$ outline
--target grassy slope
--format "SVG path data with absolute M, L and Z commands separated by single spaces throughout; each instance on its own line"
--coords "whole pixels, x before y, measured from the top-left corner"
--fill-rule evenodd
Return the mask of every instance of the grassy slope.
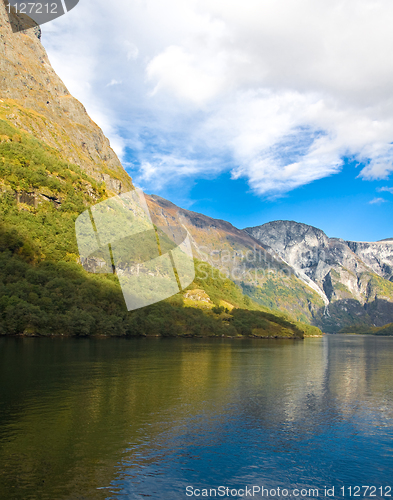
M 308 324 L 316 318 L 320 318 L 321 312 L 324 308 L 323 300 L 310 288 L 305 285 L 297 278 L 293 275 L 286 276 L 284 279 L 276 274 L 272 273 L 265 278 L 258 281 L 258 286 L 242 282 L 241 285 L 244 293 L 261 305 L 276 310 L 287 311 L 287 314 L 297 320 Z
M 180 293 L 167 300 L 131 313 L 127 312 L 117 277 L 111 274 L 97 275 L 86 273 L 79 264 L 74 228 L 75 219 L 86 207 L 108 197 L 105 185 L 98 183 L 75 166 L 64 161 L 58 152 L 1 119 L 0 122 L 0 334 L 125 335 L 241 335 L 301 337 L 305 334 L 319 334 L 319 329 L 294 322 L 283 316 L 274 314 L 251 300 L 230 280 L 219 276 L 207 263 L 198 263 L 196 280 L 188 289 L 203 289 L 210 298 L 210 303 L 185 298 Z M 17 204 L 15 192 L 25 194 Z M 201 272 L 200 265 L 209 266 L 208 273 Z
M 0 104 L 0 119 L 7 121 L 15 127 L 20 128 L 38 138 L 46 144 L 50 145 L 63 153 L 63 159 L 73 162 L 70 158 L 70 153 L 79 165 L 84 165 L 85 172 L 94 178 L 99 174 L 105 174 L 116 180 L 120 181 L 125 189 L 132 189 L 132 180 L 122 168 L 110 168 L 106 159 L 97 155 L 93 158 L 79 140 L 74 139 L 82 134 L 91 137 L 91 132 L 100 133 L 99 129 L 92 123 L 93 129 L 88 129 L 79 123 L 75 124 L 68 120 L 66 112 L 59 113 L 53 112 L 52 116 L 55 120 L 50 120 L 47 115 L 42 114 L 42 106 L 45 106 L 46 99 L 42 95 L 36 94 L 30 90 L 29 97 L 35 96 L 36 109 L 27 108 L 23 106 L 16 100 L 2 97 Z M 31 64 L 31 58 L 24 58 L 24 63 Z M 73 101 L 71 96 L 61 98 Z M 35 72 L 30 66 L 31 75 Z M 71 137 L 75 136 L 73 141 Z M 117 194 L 117 191 L 112 193 Z

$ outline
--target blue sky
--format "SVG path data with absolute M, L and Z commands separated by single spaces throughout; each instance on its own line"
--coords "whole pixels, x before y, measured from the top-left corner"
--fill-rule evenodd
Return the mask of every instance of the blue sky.
M 353 163 L 346 162 L 341 172 L 295 189 L 283 196 L 273 199 L 263 198 L 252 192 L 244 179 L 233 180 L 227 172 L 213 179 L 198 179 L 179 191 L 176 186 L 167 188 L 161 191 L 153 191 L 148 194 L 157 194 L 180 206 L 196 212 L 200 212 L 215 218 L 227 220 L 239 228 L 260 225 L 273 220 L 294 220 L 320 228 L 330 237 L 338 237 L 346 240 L 363 241 L 376 241 L 393 236 L 392 204 L 393 200 L 393 182 L 379 181 L 367 182 L 357 177 L 361 167 Z M 391 186 L 392 193 L 377 190 Z
M 67 15 L 43 26 L 43 43 L 54 67 L 73 95 L 83 103 L 92 117 L 102 128 L 137 185 L 149 193 L 158 194 L 183 207 L 228 220 L 240 228 L 278 219 L 290 219 L 318 226 L 330 236 L 369 241 L 393 236 L 391 215 L 392 193 L 377 189 L 393 187 L 393 64 L 391 55 L 393 4 L 390 0 L 333 0 L 326 2 L 311 0 L 241 0 L 170 0 L 116 1 L 116 8 L 105 0 L 84 0 Z

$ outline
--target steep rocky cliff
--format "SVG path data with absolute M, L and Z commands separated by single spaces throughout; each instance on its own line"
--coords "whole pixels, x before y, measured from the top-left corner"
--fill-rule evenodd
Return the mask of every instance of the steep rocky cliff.
M 14 125 L 31 133 L 59 151 L 65 160 L 78 165 L 88 174 L 99 181 L 104 181 L 109 191 L 116 193 L 129 190 L 132 186 L 131 179 L 125 171 L 102 131 L 90 118 L 82 104 L 72 97 L 63 83 L 51 66 L 44 48 L 41 43 L 39 26 L 19 33 L 13 33 L 4 0 L 0 1 L 0 117 Z
M 351 250 L 368 266 L 377 274 L 393 283 L 393 239 L 387 239 L 379 242 L 357 242 L 347 241 L 346 243 Z
M 324 232 L 314 227 L 292 221 L 275 221 L 260 226 L 244 229 L 246 233 L 256 239 L 266 248 L 276 253 L 297 272 L 298 276 L 306 282 L 311 280 L 328 307 L 318 324 L 332 332 L 349 324 L 362 323 L 377 326 L 381 326 L 392 321 L 393 315 L 393 242 L 387 241 L 371 243 L 345 241 L 337 238 L 328 238 Z

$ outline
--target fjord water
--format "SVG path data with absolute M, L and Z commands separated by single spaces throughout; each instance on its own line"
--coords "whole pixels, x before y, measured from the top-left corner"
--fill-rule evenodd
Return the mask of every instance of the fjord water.
M 393 483 L 393 338 L 331 335 L 302 341 L 283 340 L 187 339 L 0 339 L 0 499 L 136 499 L 148 497 L 155 499 L 186 499 L 186 486 L 198 488 L 261 486 L 268 488 L 319 488 L 319 497 L 324 498 L 324 487 L 336 486 L 334 498 L 342 498 L 340 487 L 362 485 L 384 487 Z M 381 498 L 380 489 L 373 498 Z

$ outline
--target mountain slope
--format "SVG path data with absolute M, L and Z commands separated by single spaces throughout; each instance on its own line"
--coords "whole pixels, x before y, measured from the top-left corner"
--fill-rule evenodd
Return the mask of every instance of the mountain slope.
M 21 129 L 27 131 L 59 151 L 65 161 L 78 165 L 89 175 L 100 182 L 104 181 L 109 191 L 116 193 L 126 191 L 132 188 L 132 183 L 101 129 L 91 120 L 82 104 L 72 97 L 63 83 L 51 66 L 46 53 L 40 41 L 40 29 L 36 28 L 17 33 L 12 32 L 4 1 L 0 1 L 0 92 L 1 98 L 0 117 Z
M 328 238 L 324 232 L 314 227 L 292 221 L 275 221 L 260 226 L 244 229 L 245 232 L 256 239 L 268 249 L 275 252 L 297 272 L 304 281 L 311 280 L 319 290 L 328 306 L 325 313 L 316 323 L 327 331 L 335 331 L 352 324 L 363 324 L 371 326 L 382 326 L 392 321 L 393 315 L 393 285 L 391 281 L 393 265 L 393 242 L 388 241 L 371 243 L 350 242 L 335 238 Z
M 363 334 L 369 335 L 386 336 L 393 336 L 393 323 L 392 323 L 379 327 L 369 327 L 362 325 L 353 325 L 349 327 L 344 327 L 339 333 Z
M 163 302 L 129 313 L 126 308 L 117 276 L 112 274 L 97 275 L 88 273 L 80 266 L 75 233 L 75 220 L 86 208 L 110 196 L 104 183 L 99 183 L 75 165 L 64 161 L 59 151 L 5 121 L 0 119 L 0 335 L 66 335 L 87 336 L 91 335 L 140 336 L 148 335 L 171 336 L 237 336 L 302 338 L 306 334 L 320 334 L 318 330 L 289 320 L 281 315 L 272 313 L 249 299 L 235 283 L 223 277 L 206 263 L 197 262 L 197 269 L 202 270 L 185 292 L 180 293 Z
M 307 284 L 297 277 L 293 268 L 251 236 L 235 227 L 226 221 L 214 219 L 201 214 L 182 209 L 172 203 L 157 196 L 151 195 L 147 200 L 155 224 L 159 226 L 171 225 L 171 221 L 178 220 L 188 231 L 192 240 L 194 255 L 199 259 L 209 264 L 220 271 L 222 275 L 228 277 L 239 285 L 245 294 L 262 306 L 285 313 L 299 321 L 314 324 L 324 311 L 324 302 L 312 287 L 312 283 Z

